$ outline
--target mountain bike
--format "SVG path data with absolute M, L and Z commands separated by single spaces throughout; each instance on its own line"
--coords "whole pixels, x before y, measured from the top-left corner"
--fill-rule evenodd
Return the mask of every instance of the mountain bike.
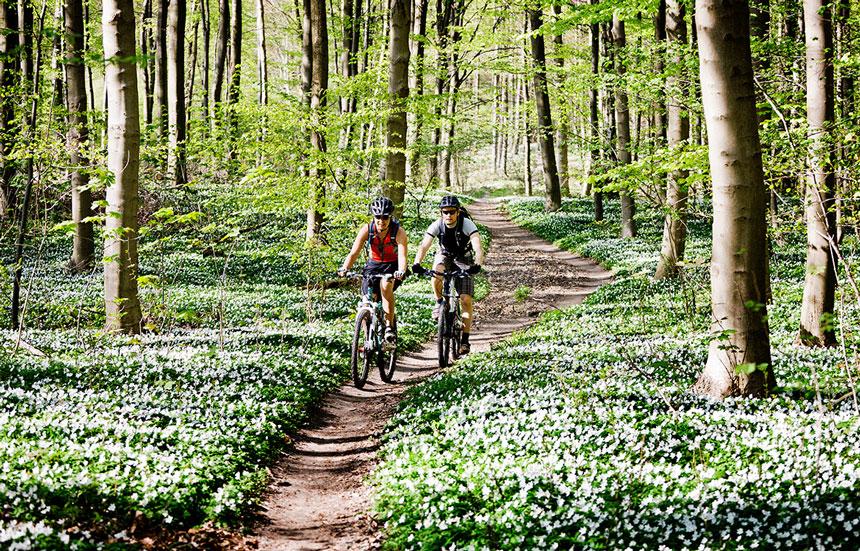
M 391 344 L 384 342 L 385 321 L 381 298 L 375 293 L 370 284 L 368 293 L 363 294 L 357 306 L 355 328 L 351 348 L 351 367 L 353 382 L 358 389 L 363 388 L 367 380 L 371 366 L 375 364 L 379 371 L 381 379 L 389 384 L 393 379 L 397 355 L 396 341 Z M 383 282 L 393 277 L 389 274 L 367 276 L 371 284 L 378 279 Z M 360 279 L 364 277 L 361 273 L 349 272 L 345 276 L 350 279 Z M 395 335 L 397 330 L 395 317 L 393 324 Z
M 461 314 L 459 295 L 453 282 L 454 278 L 464 278 L 470 275 L 465 270 L 455 269 L 457 270 L 438 272 L 434 270 L 425 270 L 424 275 L 428 277 L 438 276 L 443 278 L 443 285 L 442 294 L 443 302 L 440 306 L 438 325 L 437 344 L 438 364 L 442 369 L 450 364 L 449 357 L 455 360 L 459 357 L 459 349 L 462 337 L 463 325 Z

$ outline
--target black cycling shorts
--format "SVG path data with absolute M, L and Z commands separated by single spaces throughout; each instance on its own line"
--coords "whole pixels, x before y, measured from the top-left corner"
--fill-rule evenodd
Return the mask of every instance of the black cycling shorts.
M 371 282 L 367 277 L 373 275 L 383 275 L 387 274 L 392 275 L 397 271 L 397 262 L 380 262 L 371 260 L 367 262 L 363 269 L 362 273 L 364 277 L 362 281 L 362 294 L 367 294 L 371 288 Z M 377 297 L 380 292 L 380 280 L 377 279 L 372 282 L 372 290 Z M 403 281 L 398 280 L 394 280 L 394 289 L 398 288 Z

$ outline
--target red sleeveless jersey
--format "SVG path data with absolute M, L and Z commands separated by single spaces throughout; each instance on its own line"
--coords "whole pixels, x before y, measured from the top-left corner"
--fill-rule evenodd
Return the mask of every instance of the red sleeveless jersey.
M 371 261 L 388 263 L 393 262 L 397 262 L 398 258 L 397 253 L 396 236 L 399 230 L 399 226 L 396 222 L 392 221 L 386 234 L 382 235 L 375 235 L 375 224 L 371 222 L 368 229 L 368 239 L 370 247 L 369 257 Z

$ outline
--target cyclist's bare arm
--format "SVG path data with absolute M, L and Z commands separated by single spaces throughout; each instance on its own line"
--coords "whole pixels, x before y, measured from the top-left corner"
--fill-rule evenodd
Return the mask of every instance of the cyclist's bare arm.
M 400 227 L 395 239 L 398 251 L 398 271 L 405 272 L 407 268 L 408 256 L 407 250 L 408 238 L 406 231 L 401 227 Z
M 368 225 L 362 225 L 357 234 L 351 250 L 345 259 L 342 265 L 341 271 L 345 272 L 350 269 L 359 255 L 364 245 L 368 238 Z
M 470 242 L 475 252 L 475 263 L 479 265 L 483 265 L 483 260 L 484 254 L 482 249 L 480 236 L 479 232 L 473 232 L 470 237 Z

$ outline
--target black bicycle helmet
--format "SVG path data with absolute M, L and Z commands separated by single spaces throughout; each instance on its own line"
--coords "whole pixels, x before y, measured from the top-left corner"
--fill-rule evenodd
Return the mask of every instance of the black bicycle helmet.
M 375 216 L 390 215 L 394 212 L 394 204 L 388 197 L 378 197 L 371 202 L 369 206 L 370 213 Z
M 451 195 L 447 195 L 442 198 L 439 205 L 440 209 L 448 207 L 460 208 L 461 205 L 459 199 L 455 196 Z

